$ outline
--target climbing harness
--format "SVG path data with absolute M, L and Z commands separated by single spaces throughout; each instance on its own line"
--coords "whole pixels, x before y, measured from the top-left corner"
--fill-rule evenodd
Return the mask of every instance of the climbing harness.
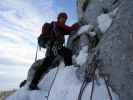
M 63 47 L 64 46 L 60 43 L 58 42 L 60 41 L 55 41 L 52 46 L 52 48 L 51 48 L 54 54 L 54 55 L 58 55 L 58 50 L 62 49 Z

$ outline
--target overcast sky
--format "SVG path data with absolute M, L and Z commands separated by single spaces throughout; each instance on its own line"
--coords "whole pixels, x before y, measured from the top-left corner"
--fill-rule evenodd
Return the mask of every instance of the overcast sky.
M 53 20 L 56 20 L 57 15 L 60 11 L 64 11 L 68 13 L 69 18 L 67 22 L 70 25 L 77 20 L 76 9 L 76 0 L 1 0 L 0 5 L 0 89 L 8 89 L 17 88 L 20 81 L 24 79 L 25 79 L 28 70 L 31 65 L 34 61 L 36 49 L 37 42 L 37 38 L 39 35 L 41 31 L 41 27 L 44 22 L 49 22 Z M 45 52 L 41 52 L 38 54 L 42 57 L 43 56 Z

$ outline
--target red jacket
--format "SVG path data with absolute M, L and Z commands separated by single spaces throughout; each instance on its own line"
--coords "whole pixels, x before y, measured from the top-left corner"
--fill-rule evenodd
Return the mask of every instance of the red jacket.
M 55 31 L 56 29 L 55 33 L 56 39 L 64 43 L 64 35 L 68 35 L 73 31 L 79 28 L 81 26 L 77 23 L 76 23 L 71 26 L 69 26 L 63 23 L 57 21 L 56 23 L 55 21 L 55 27 L 56 25 Z

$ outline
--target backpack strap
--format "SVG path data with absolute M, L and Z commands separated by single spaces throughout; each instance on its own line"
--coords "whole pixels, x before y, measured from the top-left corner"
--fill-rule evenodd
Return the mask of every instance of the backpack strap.
M 57 35 L 55 35 L 57 31 L 56 28 L 56 22 L 52 22 L 51 25 L 52 23 L 52 29 L 54 33 L 55 37 Z

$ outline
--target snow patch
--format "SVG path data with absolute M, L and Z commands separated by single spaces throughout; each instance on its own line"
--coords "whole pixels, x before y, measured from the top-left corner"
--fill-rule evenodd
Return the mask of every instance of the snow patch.
M 108 15 L 110 14 L 101 14 L 101 15 L 97 17 L 98 25 L 98 26 L 103 33 L 107 31 L 107 30 L 110 26 L 112 22 L 112 18 Z
M 93 32 L 89 32 L 89 35 L 92 37 L 94 37 L 96 34 L 94 31 Z
M 79 94 L 80 88 L 82 84 L 82 82 L 78 80 L 75 74 L 75 73 L 77 69 L 73 66 L 65 67 L 65 68 L 60 65 L 61 68 L 58 73 L 53 86 L 50 93 L 49 100 L 77 100 L 77 98 Z M 46 85 L 44 88 L 44 84 L 45 85 L 51 84 L 50 81 L 46 81 L 49 80 L 47 79 L 52 80 L 54 76 L 54 73 L 56 73 L 56 69 L 57 68 L 53 69 L 47 74 L 46 75 L 41 82 L 43 83 L 41 84 L 40 82 L 39 87 L 42 89 L 40 90 L 34 91 L 30 91 L 25 88 L 25 87 L 20 89 L 11 96 L 6 99 L 7 100 L 46 100 L 46 96 L 48 96 L 45 94 L 47 90 Z M 95 85 L 93 97 L 93 100 L 109 100 L 109 98 L 105 84 L 103 80 L 101 79 L 97 80 L 99 81 L 100 85 L 97 85 L 95 81 Z M 89 100 L 91 92 L 92 82 L 90 82 L 87 86 L 83 94 L 82 100 Z M 112 92 L 112 90 L 111 89 L 111 93 L 113 97 L 113 100 L 119 100 L 117 95 L 116 94 Z
M 94 89 L 93 96 L 93 100 L 110 100 L 109 97 L 109 93 L 108 95 L 107 89 L 105 83 L 103 79 L 99 79 L 98 81 L 100 84 L 101 85 L 97 85 L 95 80 L 94 83 Z M 82 100 L 89 100 L 90 98 L 92 86 L 92 81 L 86 88 L 84 92 Z M 112 98 L 112 100 L 119 100 L 119 97 L 113 92 L 112 92 L 111 88 L 109 88 L 111 92 Z
M 82 48 L 79 53 L 79 54 L 76 59 L 76 63 L 81 66 L 87 61 L 88 53 L 88 46 L 86 46 L 82 47 Z
M 113 18 L 115 17 L 119 8 L 118 7 L 116 8 L 111 12 L 106 14 L 101 14 L 101 15 L 97 17 L 98 26 L 103 33 L 107 31 L 107 29 L 111 26 Z
M 92 30 L 94 27 L 92 25 L 88 24 L 89 25 L 83 25 L 78 31 L 78 35 L 79 35 Z

